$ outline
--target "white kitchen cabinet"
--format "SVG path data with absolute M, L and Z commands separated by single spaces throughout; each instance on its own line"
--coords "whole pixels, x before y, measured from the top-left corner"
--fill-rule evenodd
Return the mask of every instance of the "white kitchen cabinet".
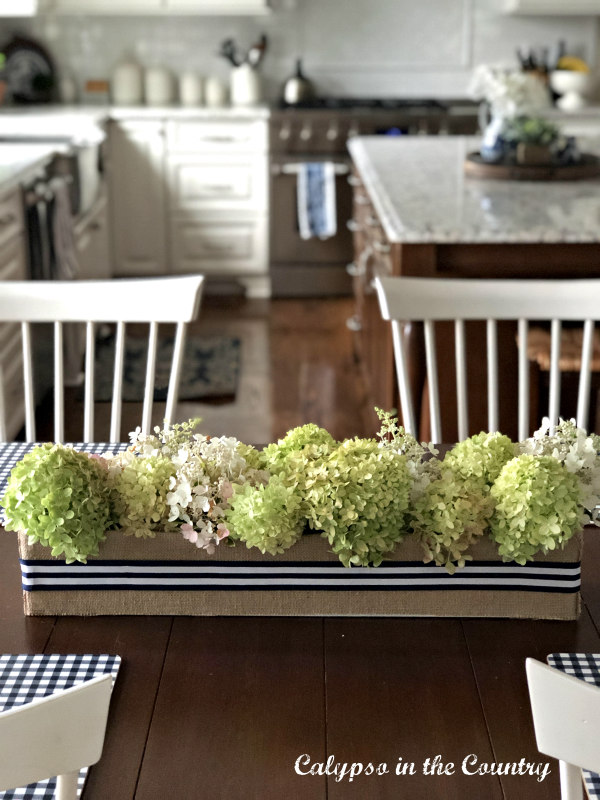
M 164 127 L 162 122 L 142 120 L 110 123 L 110 150 L 109 175 L 114 275 L 119 276 L 144 276 L 165 274 L 167 270 L 166 253 L 166 206 L 164 172 L 165 148 Z
M 172 272 L 200 272 L 213 281 L 221 278 L 234 279 L 245 287 L 248 296 L 263 297 L 270 295 L 270 283 L 268 275 L 268 147 L 267 124 L 265 120 L 171 120 L 167 127 L 167 178 L 168 184 L 170 261 Z
M 270 9 L 268 0 L 39 0 L 38 11 L 42 13 L 48 12 L 62 14 L 96 14 L 100 15 L 161 14 L 220 15 L 259 15 L 268 13 Z
M 107 203 L 106 195 L 102 195 L 96 203 L 88 215 L 75 226 L 74 235 L 79 271 L 78 278 L 83 279 L 107 279 L 112 277 L 112 270 L 109 241 Z
M 267 174 L 263 158 L 252 158 L 245 155 L 216 155 L 207 153 L 198 155 L 172 154 L 168 155 L 168 169 L 171 209 L 179 211 L 244 211 L 265 212 L 267 203 Z
M 20 329 L 18 324 L 0 323 L 0 441 L 11 441 L 24 424 L 24 413 L 21 342 Z M 26 280 L 26 250 L 24 230 L 22 197 L 18 189 L 0 197 L 0 281 Z
M 512 14 L 535 15 L 561 15 L 565 16 L 580 15 L 600 15 L 600 0 L 505 0 L 505 11 Z

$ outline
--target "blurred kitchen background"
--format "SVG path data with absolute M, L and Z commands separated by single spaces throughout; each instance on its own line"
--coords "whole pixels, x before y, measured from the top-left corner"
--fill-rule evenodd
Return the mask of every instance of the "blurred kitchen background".
M 262 66 L 266 99 L 275 100 L 297 57 L 302 57 L 305 71 L 316 83 L 321 94 L 333 95 L 454 98 L 465 95 L 472 67 L 481 63 L 515 63 L 515 48 L 556 48 L 558 41 L 565 41 L 570 51 L 595 65 L 599 30 L 592 0 L 532 0 L 521 8 L 510 0 L 431 0 L 415 3 L 410 0 L 274 0 L 267 6 L 256 1 L 254 8 L 273 13 L 239 16 L 226 13 L 228 3 L 183 2 L 168 14 L 146 13 L 158 0 L 40 0 L 40 13 L 30 19 L 0 20 L 0 31 L 7 40 L 13 30 L 33 36 L 46 45 L 63 76 L 73 76 L 81 95 L 86 80 L 109 80 L 115 65 L 126 55 L 134 55 L 143 66 L 166 66 L 176 74 L 192 69 L 206 77 L 213 75 L 228 79 L 228 64 L 216 55 L 222 40 L 230 37 L 247 46 L 263 32 L 269 36 L 269 50 Z M 28 0 L 5 0 L 13 12 Z M 119 15 L 107 16 L 112 6 L 120 9 Z M 228 4 L 238 12 L 241 4 Z
M 208 395 L 184 403 L 180 416 L 202 415 L 207 433 L 235 435 L 249 442 L 266 442 L 309 420 L 324 425 L 338 438 L 372 432 L 374 371 L 383 376 L 385 391 L 377 404 L 392 405 L 393 366 L 380 367 L 389 332 L 383 330 L 371 284 L 372 276 L 396 270 L 393 244 L 377 193 L 366 191 L 347 144 L 357 136 L 478 136 L 489 119 L 468 89 L 477 66 L 492 65 L 536 74 L 547 97 L 547 114 L 571 136 L 600 136 L 598 63 L 600 2 L 593 0 L 316 0 L 0 0 L 0 280 L 48 278 L 87 279 L 198 273 L 207 275 L 207 290 L 196 334 L 218 338 L 208 362 L 211 369 L 227 359 L 231 380 L 226 391 L 209 385 Z M 18 436 L 23 422 L 19 332 L 3 325 L 0 331 L 0 438 Z M 51 361 L 41 347 L 39 413 L 49 414 L 45 391 Z M 316 175 L 321 187 L 317 219 L 307 185 Z M 489 211 L 498 206 L 486 196 L 481 200 L 493 230 L 503 223 Z M 565 88 L 559 95 L 550 91 L 549 77 L 558 68 Z M 430 171 L 430 190 L 441 184 L 434 165 Z M 402 200 L 403 170 L 394 177 Z M 77 385 L 79 366 L 76 355 L 71 378 Z M 461 166 L 455 170 L 458 188 L 463 187 Z M 454 206 L 457 219 L 464 204 L 459 197 Z

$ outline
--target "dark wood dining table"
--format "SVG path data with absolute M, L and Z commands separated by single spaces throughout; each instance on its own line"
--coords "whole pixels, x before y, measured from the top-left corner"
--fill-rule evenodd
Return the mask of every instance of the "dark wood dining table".
M 523 661 L 529 656 L 544 660 L 551 652 L 600 652 L 600 530 L 585 532 L 582 614 L 577 622 L 436 618 L 87 617 L 23 617 L 16 535 L 0 531 L 0 653 L 113 653 L 123 658 L 113 695 L 103 755 L 99 763 L 90 769 L 83 800 L 253 800 L 367 800 L 371 798 L 419 800 L 559 800 L 558 765 L 536 751 Z M 534 775 L 467 774 L 487 763 L 520 764 L 550 764 L 550 772 L 542 782 Z M 334 765 L 362 763 L 363 773 L 352 778 L 333 773 Z M 318 774 L 329 760 L 331 775 Z

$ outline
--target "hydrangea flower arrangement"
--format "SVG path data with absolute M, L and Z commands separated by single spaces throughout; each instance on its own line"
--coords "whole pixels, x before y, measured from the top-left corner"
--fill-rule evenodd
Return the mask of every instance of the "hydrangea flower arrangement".
M 168 510 L 167 525 L 180 524 L 182 535 L 197 547 L 213 553 L 220 542 L 228 537 L 230 533 L 225 521 L 225 514 L 234 493 L 234 486 L 248 484 L 255 486 L 265 484 L 268 474 L 261 468 L 261 458 L 255 449 L 231 437 L 210 437 L 194 432 L 200 420 L 193 420 L 187 423 L 167 427 L 161 431 L 157 426 L 153 435 L 144 435 L 138 430 L 131 434 L 132 452 L 140 454 L 142 461 L 159 458 L 167 459 L 173 468 L 168 481 L 164 488 L 164 517 Z
M 61 445 L 47 443 L 32 449 L 12 470 L 6 491 L 1 501 L 4 511 L 4 526 L 7 531 L 22 531 L 28 535 L 30 544 L 37 542 L 50 548 L 53 556 L 64 555 L 66 563 L 77 561 L 85 562 L 88 555 L 98 555 L 98 544 L 105 539 L 105 531 L 113 525 L 112 501 L 104 460 Z
M 408 436 L 391 412 L 377 410 L 382 425 L 377 439 L 355 439 L 338 442 L 325 430 L 311 423 L 295 429 L 261 452 L 230 437 L 208 437 L 196 432 L 197 419 L 143 436 L 139 429 L 132 434 L 129 451 L 112 458 L 91 457 L 64 446 L 47 444 L 33 449 L 12 471 L 3 502 L 6 530 L 21 530 L 70 562 L 98 554 L 98 544 L 112 528 L 140 537 L 180 532 L 183 537 L 211 555 L 221 542 L 240 543 L 270 555 L 286 552 L 309 529 L 323 536 L 345 566 L 378 566 L 407 534 L 416 536 L 424 549 L 424 558 L 452 572 L 471 558 L 470 547 L 488 532 L 504 560 L 521 563 L 561 546 L 590 520 L 600 526 L 600 437 L 580 431 L 573 422 L 561 421 L 553 433 L 547 423 L 533 437 L 517 445 L 501 434 L 479 434 L 456 445 L 441 462 L 434 447 Z
M 551 456 L 538 456 L 523 454 L 509 461 L 503 468 L 491 489 L 491 493 L 495 506 L 491 521 L 491 535 L 499 545 L 499 553 L 507 560 L 513 560 L 520 564 L 524 564 L 540 551 L 545 553 L 562 545 L 584 526 L 585 514 L 581 504 L 582 496 L 581 484 L 575 475 L 567 470 L 560 461 Z

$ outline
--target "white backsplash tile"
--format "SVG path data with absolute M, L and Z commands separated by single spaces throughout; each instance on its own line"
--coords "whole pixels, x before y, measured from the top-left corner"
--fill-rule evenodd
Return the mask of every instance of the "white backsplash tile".
M 245 48 L 263 31 L 269 36 L 269 51 L 261 68 L 269 97 L 277 97 L 283 80 L 291 73 L 296 56 L 304 57 L 305 70 L 323 94 L 410 96 L 464 96 L 472 66 L 482 62 L 514 64 L 516 46 L 555 45 L 560 38 L 566 40 L 570 48 L 595 63 L 599 28 L 595 17 L 510 17 L 501 13 L 503 0 L 363 0 L 274 0 L 275 12 L 265 17 L 143 17 L 43 16 L 29 20 L 0 20 L 0 41 L 16 30 L 36 37 L 46 44 L 62 73 L 70 73 L 82 84 L 88 78 L 109 78 L 115 64 L 127 54 L 133 54 L 143 65 L 167 65 L 175 74 L 191 68 L 204 75 L 215 74 L 227 79 L 230 67 L 216 54 L 221 40 L 231 36 Z

